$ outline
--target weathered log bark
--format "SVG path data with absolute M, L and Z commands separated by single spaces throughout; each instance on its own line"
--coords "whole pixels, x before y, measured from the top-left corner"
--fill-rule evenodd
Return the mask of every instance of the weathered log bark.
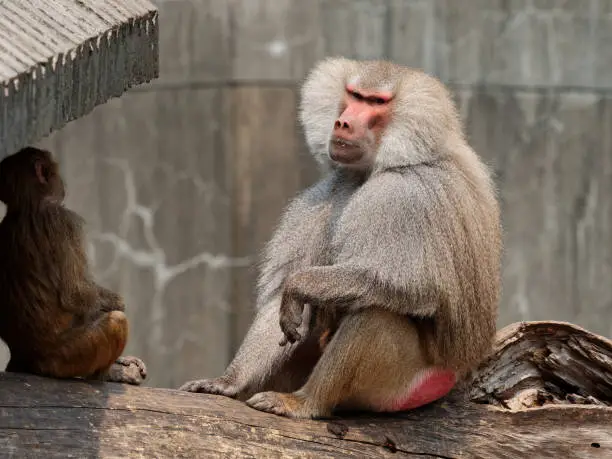
M 255 411 L 236 401 L 224 397 L 185 393 L 168 389 L 141 388 L 117 384 L 56 380 L 20 374 L 0 373 L 0 457 L 258 457 L 404 457 L 533 458 L 612 457 L 612 342 L 570 324 L 555 322 L 531 322 L 511 325 L 500 331 L 493 355 L 465 383 L 445 399 L 424 408 L 396 415 L 344 415 L 333 420 L 297 421 Z

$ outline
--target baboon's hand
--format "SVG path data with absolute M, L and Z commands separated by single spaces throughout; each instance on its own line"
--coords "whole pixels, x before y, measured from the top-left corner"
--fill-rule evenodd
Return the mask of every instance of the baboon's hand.
M 147 375 L 147 371 L 145 363 L 139 358 L 131 356 L 123 356 L 118 358 L 108 371 L 107 380 L 111 382 L 117 382 L 135 385 L 139 385 L 143 383 Z
M 223 376 L 218 378 L 197 380 L 190 381 L 182 385 L 178 390 L 197 393 L 203 393 L 219 395 L 234 398 L 240 393 L 238 386 L 226 376 Z
M 281 329 L 285 335 L 278 345 L 284 346 L 288 343 L 293 343 L 300 340 L 301 336 L 297 330 L 302 322 L 302 316 L 305 304 L 289 291 L 284 291 L 280 309 L 280 317 L 279 321 Z

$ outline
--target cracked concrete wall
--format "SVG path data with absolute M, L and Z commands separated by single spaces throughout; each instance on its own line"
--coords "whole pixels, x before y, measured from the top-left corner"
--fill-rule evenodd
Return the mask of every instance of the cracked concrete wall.
M 612 0 L 557 1 L 537 0 L 324 0 L 307 2 L 295 0 L 160 0 L 160 79 L 99 108 L 42 143 L 56 151 L 68 182 L 68 205 L 88 218 L 89 251 L 99 281 L 125 295 L 133 332 L 127 351 L 144 357 L 151 368 L 149 385 L 175 387 L 189 378 L 220 375 L 239 344 L 252 318 L 252 286 L 257 256 L 288 199 L 318 176 L 314 163 L 306 153 L 302 135 L 296 123 L 297 85 L 311 65 L 322 56 L 336 54 L 364 58 L 388 57 L 438 75 L 454 89 L 471 143 L 496 171 L 505 225 L 504 290 L 498 325 L 525 319 L 568 320 L 612 337 L 612 54 Z

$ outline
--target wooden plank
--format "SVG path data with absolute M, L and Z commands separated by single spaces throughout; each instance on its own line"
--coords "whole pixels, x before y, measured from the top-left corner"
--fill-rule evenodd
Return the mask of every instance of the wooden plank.
M 290 88 L 265 88 L 254 86 L 243 86 L 231 90 L 228 141 L 229 149 L 228 172 L 231 176 L 233 209 L 233 250 L 236 257 L 249 256 L 256 260 L 277 223 L 281 213 L 288 201 L 301 187 L 301 158 L 298 152 L 296 121 L 296 99 L 294 90 Z M 250 325 L 254 309 L 254 284 L 257 270 L 253 267 L 236 270 L 232 288 L 232 304 L 234 308 L 232 349 L 236 350 Z
M 239 81 L 260 80 L 287 82 L 302 78 L 312 65 L 322 54 L 318 2 L 286 0 L 251 0 L 245 1 L 230 2 L 232 15 L 231 39 L 232 45 L 232 78 Z
M 500 325 L 519 320 L 542 320 L 552 318 L 571 321 L 605 335 L 612 336 L 611 322 L 600 318 L 612 316 L 612 285 L 608 281 L 612 267 L 610 247 L 612 222 L 610 215 L 612 196 L 610 189 L 611 151 L 609 136 L 610 100 L 587 94 L 566 93 L 547 95 L 535 92 L 459 91 L 459 98 L 466 117 L 470 140 L 478 152 L 495 167 L 502 200 L 502 215 L 505 232 L 505 250 L 503 276 L 504 290 L 500 307 Z

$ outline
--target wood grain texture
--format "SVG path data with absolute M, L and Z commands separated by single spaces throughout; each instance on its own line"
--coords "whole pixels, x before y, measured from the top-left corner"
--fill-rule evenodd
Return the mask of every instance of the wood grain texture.
M 491 355 L 476 372 L 470 383 L 469 396 L 471 400 L 503 407 L 514 411 L 541 406 L 572 404 L 596 405 L 612 407 L 612 341 L 568 322 L 536 321 L 511 324 L 498 332 L 495 347 Z
M 0 378 L 0 448 L 3 455 L 18 457 L 211 457 L 354 458 L 419 457 L 450 458 L 604 458 L 612 455 L 612 407 L 580 404 L 548 405 L 543 407 L 514 411 L 469 401 L 465 389 L 457 390 L 443 400 L 413 411 L 391 415 L 344 414 L 331 420 L 298 421 L 252 410 L 242 403 L 225 397 L 182 392 L 166 389 L 139 388 L 120 384 L 54 380 L 21 374 L 1 373 Z M 576 336 L 587 351 L 600 344 L 600 354 L 584 353 L 584 361 L 612 374 L 612 346 L 610 342 L 566 324 L 516 324 L 499 333 L 497 357 L 481 367 L 481 377 L 473 380 L 494 391 L 507 383 L 511 372 L 498 370 L 522 363 L 525 353 L 512 352 L 526 341 L 547 339 L 549 328 L 558 330 L 556 344 L 562 348 Z M 572 372 L 571 361 L 560 361 L 560 366 Z M 521 368 L 514 375 L 531 376 Z

